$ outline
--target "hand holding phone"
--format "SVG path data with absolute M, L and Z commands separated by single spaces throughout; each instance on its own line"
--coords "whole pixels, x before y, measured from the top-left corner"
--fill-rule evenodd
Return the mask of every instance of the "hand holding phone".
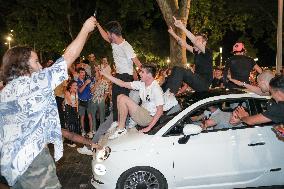
M 273 129 L 278 136 L 279 137 L 284 139 L 284 125 L 282 124 L 276 126 L 274 126 Z

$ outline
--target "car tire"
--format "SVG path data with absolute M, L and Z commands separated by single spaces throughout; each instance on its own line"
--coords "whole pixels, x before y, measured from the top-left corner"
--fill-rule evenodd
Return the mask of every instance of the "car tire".
M 119 178 L 117 184 L 116 189 L 134 189 L 138 188 L 145 189 L 149 188 L 158 189 L 167 189 L 168 185 L 166 180 L 164 176 L 157 170 L 153 168 L 144 166 L 141 166 L 137 167 L 131 168 L 124 172 Z

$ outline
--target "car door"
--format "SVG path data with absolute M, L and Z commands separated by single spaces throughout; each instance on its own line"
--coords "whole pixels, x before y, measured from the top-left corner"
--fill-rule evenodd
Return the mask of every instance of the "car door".
M 176 188 L 214 188 L 226 187 L 231 188 L 232 186 L 236 187 L 248 186 L 253 185 L 254 181 L 262 177 L 268 166 L 267 147 L 262 145 L 264 140 L 262 135 L 259 132 L 258 128 L 243 127 L 238 129 L 230 129 L 207 131 L 191 137 L 186 143 L 182 144 L 178 142 L 182 135 L 170 136 L 175 138 L 174 143 L 173 154 L 175 154 L 173 167 L 175 184 Z M 176 127 L 183 127 L 183 125 L 176 125 Z M 180 124 L 185 124 L 181 122 Z
M 261 130 L 262 134 L 266 139 L 266 144 L 268 149 L 269 149 L 268 153 L 270 161 L 269 160 L 270 164 L 267 170 L 267 173 L 263 181 L 269 185 L 284 185 L 284 154 L 284 143 L 283 139 L 278 138 L 274 132 L 273 131 L 273 126 L 276 124 L 272 123 L 261 124 L 263 126 L 258 128 Z M 267 110 L 267 105 L 270 103 L 265 99 L 255 99 L 254 101 L 256 108 L 257 113 L 262 113 L 262 112 Z

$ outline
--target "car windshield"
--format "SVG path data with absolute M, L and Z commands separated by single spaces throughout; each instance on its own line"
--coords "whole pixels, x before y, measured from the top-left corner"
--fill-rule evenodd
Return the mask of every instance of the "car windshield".
M 161 128 L 165 125 L 173 118 L 178 114 L 189 106 L 199 100 L 196 98 L 191 94 L 187 94 L 187 95 L 178 96 L 177 99 L 178 100 L 180 107 L 181 105 L 181 110 L 170 115 L 167 115 L 165 112 L 161 117 L 158 122 L 147 134 L 152 135 L 156 134 Z M 191 96 L 192 98 L 189 97 Z
M 163 115 L 162 115 L 158 122 L 147 134 L 152 135 L 156 134 L 161 128 L 169 122 L 169 121 L 183 110 L 185 109 L 196 102 L 200 101 L 200 100 L 214 96 L 218 96 L 226 94 L 240 94 L 245 92 L 234 90 L 228 91 L 224 89 L 213 89 L 215 90 L 210 90 L 207 92 L 191 92 L 185 93 L 182 95 L 176 97 L 181 107 L 181 111 L 175 113 L 170 115 L 167 115 L 165 111 Z M 138 127 L 138 129 L 142 129 L 140 128 Z

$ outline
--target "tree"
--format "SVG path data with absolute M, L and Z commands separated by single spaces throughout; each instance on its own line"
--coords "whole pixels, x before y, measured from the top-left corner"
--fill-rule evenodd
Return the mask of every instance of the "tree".
M 14 3 L 10 5 L 11 11 L 7 18 L 7 24 L 10 29 L 13 29 L 16 36 L 15 39 L 18 45 L 27 45 L 33 47 L 38 52 L 42 61 L 42 53 L 49 52 L 54 52 L 62 54 L 66 44 L 70 40 L 64 36 L 68 36 L 68 28 L 66 24 L 65 13 L 67 12 L 68 2 L 69 1 L 63 0 L 56 2 L 51 0 L 48 4 L 43 0 L 19 0 Z
M 167 26 L 173 26 L 173 16 L 174 16 L 178 19 L 182 20 L 182 21 L 186 26 L 189 14 L 190 4 L 191 0 L 180 0 L 182 1 L 174 0 L 157 0 L 157 2 L 160 8 Z M 172 64 L 179 65 L 185 65 L 187 62 L 186 54 L 186 50 L 185 47 L 183 47 L 179 46 L 173 38 L 170 38 L 170 57 Z M 174 29 L 178 36 L 179 36 L 184 40 L 186 40 L 186 36 L 185 33 L 180 30 L 177 30 L 175 27 Z

